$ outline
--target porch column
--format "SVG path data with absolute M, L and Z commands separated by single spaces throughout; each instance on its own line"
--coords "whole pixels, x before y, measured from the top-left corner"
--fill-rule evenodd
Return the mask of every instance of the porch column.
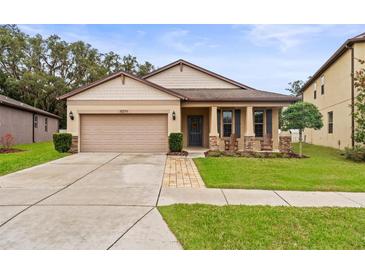
M 253 107 L 246 107 L 246 127 L 245 136 L 255 136 L 254 129 L 253 112 Z
M 247 108 L 246 106 L 246 113 L 245 118 L 246 116 L 245 124 L 246 122 L 244 141 L 244 150 L 249 151 L 253 151 L 254 149 L 255 134 L 254 132 L 253 107 L 248 106 Z
M 219 137 L 217 125 L 217 108 L 216 106 L 212 106 L 210 109 L 210 123 L 209 142 L 209 148 L 212 150 L 219 150 Z
M 273 108 L 272 111 L 272 136 L 273 146 L 273 150 L 278 150 L 279 148 L 279 132 L 278 134 L 279 126 L 279 109 L 277 108 Z

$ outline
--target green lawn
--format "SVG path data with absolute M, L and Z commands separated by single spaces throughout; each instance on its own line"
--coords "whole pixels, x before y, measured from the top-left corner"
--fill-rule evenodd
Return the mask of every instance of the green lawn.
M 365 249 L 365 209 L 361 208 L 305 208 L 283 207 L 253 206 L 221 206 L 199 205 L 179 205 L 159 207 L 162 216 L 185 249 L 316 249 Z
M 17 171 L 23 169 L 37 165 L 60 158 L 69 155 L 68 153 L 60 153 L 55 150 L 52 142 L 44 142 L 42 143 L 35 143 L 33 144 L 17 145 L 13 147 L 16 148 L 21 149 L 25 151 L 20 152 L 5 154 L 0 154 L 0 176 Z
M 304 159 L 262 159 L 230 157 L 212 158 L 198 158 L 194 160 L 206 185 L 213 188 L 235 188 L 258 189 L 321 191 L 352 191 L 356 192 L 365 191 L 365 163 L 355 163 L 345 159 L 340 155 L 340 151 L 335 149 L 306 144 L 304 146 L 304 154 L 311 157 Z

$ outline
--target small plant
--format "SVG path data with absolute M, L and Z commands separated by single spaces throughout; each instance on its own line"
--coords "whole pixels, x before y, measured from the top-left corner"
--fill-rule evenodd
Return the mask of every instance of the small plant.
M 181 152 L 183 147 L 183 134 L 181 133 L 170 133 L 169 138 L 169 148 L 171 152 Z
M 14 144 L 15 143 L 15 139 L 12 134 L 8 133 L 7 133 L 1 137 L 1 144 L 5 150 L 7 150 L 11 149 L 11 148 Z
M 353 148 L 345 148 L 345 152 L 344 154 L 345 158 L 351 160 L 355 162 L 365 162 L 365 146 L 362 146 L 358 145 Z
M 67 152 L 70 150 L 72 143 L 72 134 L 68 133 L 56 133 L 54 134 L 53 135 L 53 140 L 54 146 L 57 151 L 62 153 Z

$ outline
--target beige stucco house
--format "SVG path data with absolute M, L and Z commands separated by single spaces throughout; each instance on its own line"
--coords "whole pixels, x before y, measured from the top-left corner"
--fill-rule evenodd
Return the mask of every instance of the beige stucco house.
M 354 120 L 354 101 L 356 97 L 356 90 L 354 87 L 353 75 L 361 66 L 357 59 L 365 60 L 365 33 L 359 35 L 347 40 L 310 79 L 306 83 L 301 92 L 303 100 L 314 104 L 318 107 L 323 116 L 324 127 L 320 130 L 305 130 L 304 139 L 309 143 L 343 149 L 346 147 L 352 147 L 355 143 L 353 138 L 354 132 L 356 126 Z
M 295 97 L 258 90 L 212 72 L 183 60 L 179 60 L 152 72 L 142 78 L 123 72 L 119 72 L 64 95 L 59 99 L 67 99 L 67 131 L 74 135 L 80 152 L 88 152 L 113 151 L 118 152 L 168 152 L 168 134 L 175 132 L 182 132 L 184 136 L 184 147 L 199 147 L 224 150 L 224 140 L 230 137 L 234 133 L 238 138 L 238 145 L 240 150 L 260 150 L 264 140 L 271 140 L 271 150 L 277 150 L 279 145 L 278 126 L 278 118 L 280 109 L 296 101 Z

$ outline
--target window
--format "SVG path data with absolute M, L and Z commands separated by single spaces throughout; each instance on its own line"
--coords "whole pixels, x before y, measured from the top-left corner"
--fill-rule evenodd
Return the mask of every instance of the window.
M 317 86 L 315 82 L 313 86 L 314 90 L 313 97 L 315 100 L 317 97 L 317 90 L 316 92 Z
M 45 132 L 49 131 L 48 130 L 48 118 L 45 118 Z
M 321 79 L 321 95 L 324 95 L 325 90 L 324 89 L 324 76 L 322 76 Z
M 329 112 L 328 113 L 328 133 L 331 134 L 333 133 L 333 111 Z
M 223 111 L 223 137 L 230 137 L 232 133 L 232 111 Z
M 255 137 L 263 137 L 264 131 L 263 133 L 264 127 L 264 112 L 263 110 L 259 110 L 254 112 L 254 121 Z
M 34 128 L 38 128 L 38 116 L 36 115 L 34 115 Z

